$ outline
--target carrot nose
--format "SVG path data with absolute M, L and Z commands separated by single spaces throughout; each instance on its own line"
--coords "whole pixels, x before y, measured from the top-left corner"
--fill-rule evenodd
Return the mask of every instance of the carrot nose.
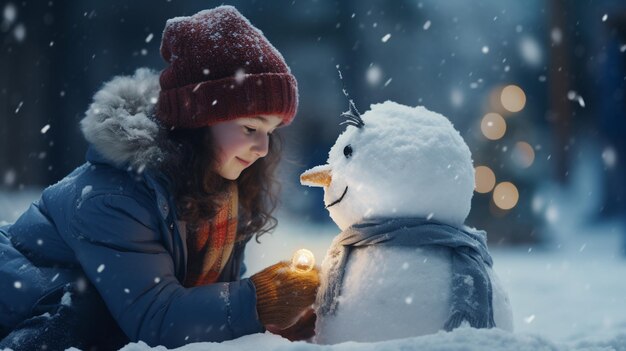
M 300 175 L 300 180 L 302 185 L 313 186 L 317 186 L 328 187 L 332 181 L 331 170 L 330 165 L 320 165 L 306 171 Z

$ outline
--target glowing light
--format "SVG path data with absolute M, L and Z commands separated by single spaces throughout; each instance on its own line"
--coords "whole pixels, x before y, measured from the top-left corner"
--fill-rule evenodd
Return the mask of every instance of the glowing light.
M 496 178 L 494 173 L 489 167 L 485 166 L 479 166 L 475 168 L 475 191 L 481 193 L 487 193 L 491 191 L 495 186 Z
M 484 136 L 488 139 L 493 140 L 497 140 L 501 138 L 505 135 L 506 129 L 506 123 L 503 117 L 496 113 L 487 113 L 483 118 L 481 122 L 481 130 Z
M 535 154 L 532 146 L 526 142 L 517 142 L 512 154 L 512 158 L 516 165 L 522 168 L 526 168 L 530 167 L 533 163 L 535 158 Z
M 503 210 L 507 210 L 511 209 L 516 206 L 519 198 L 519 194 L 517 189 L 513 183 L 509 182 L 502 182 L 497 185 L 494 189 L 493 194 L 493 199 L 496 206 Z
M 500 98 L 502 104 L 505 109 L 511 112 L 517 112 L 521 111 L 524 107 L 526 102 L 526 96 L 523 90 L 519 87 L 515 85 L 508 85 L 503 89 L 501 93 Z
M 303 273 L 311 271 L 315 265 L 315 260 L 314 256 L 312 252 L 306 249 L 300 249 L 294 253 L 292 260 L 292 268 L 298 271 Z

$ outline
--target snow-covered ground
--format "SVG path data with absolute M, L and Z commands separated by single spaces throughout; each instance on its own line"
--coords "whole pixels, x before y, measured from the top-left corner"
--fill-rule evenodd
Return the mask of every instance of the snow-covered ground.
M 218 344 L 210 343 L 191 344 L 178 349 L 187 351 L 204 350 L 446 350 L 626 350 L 626 258 L 620 254 L 622 225 L 618 222 L 608 221 L 592 225 L 573 223 L 569 226 L 556 222 L 553 231 L 554 241 L 547 247 L 520 247 L 491 250 L 495 260 L 494 268 L 509 292 L 515 316 L 515 330 L 513 334 L 497 330 L 476 330 L 464 328 L 448 333 L 374 343 L 357 343 L 351 342 L 330 346 L 315 345 L 302 342 L 293 343 L 272 334 L 257 334 Z M 320 261 L 332 238 L 338 231 L 337 227 L 309 224 L 280 213 L 278 227 L 275 233 L 261 238 L 261 244 L 250 243 L 247 253 L 248 272 L 251 274 L 279 260 L 289 259 L 294 251 L 301 248 L 309 248 Z M 12 222 L 38 194 L 38 190 L 0 194 L 0 221 Z M 123 347 L 124 351 L 151 350 L 144 343 L 134 343 Z M 153 350 L 166 350 L 162 346 Z M 576 224 L 576 230 L 571 229 Z
M 357 349 L 460 350 L 566 350 L 571 349 L 626 350 L 626 258 L 620 254 L 622 227 L 620 223 L 610 221 L 590 226 L 581 225 L 577 231 L 570 231 L 566 241 L 557 240 L 563 233 L 554 233 L 554 243 L 547 247 L 520 247 L 492 250 L 495 270 L 508 290 L 513 307 L 515 330 L 513 336 L 501 331 L 461 330 L 429 336 L 369 344 L 350 343 L 326 347 L 288 343 L 275 344 L 269 349 L 331 349 L 336 350 Z M 277 260 L 288 258 L 293 251 L 302 247 L 311 249 L 320 260 L 337 229 L 332 227 L 303 226 L 293 219 L 282 218 L 278 231 L 271 236 L 263 237 L 260 245 L 251 242 L 247 254 L 249 272 L 253 273 Z M 232 346 L 255 348 L 263 343 L 258 339 L 240 340 L 240 344 L 223 344 L 224 350 L 228 350 Z M 271 344 L 276 342 L 269 334 L 266 341 Z

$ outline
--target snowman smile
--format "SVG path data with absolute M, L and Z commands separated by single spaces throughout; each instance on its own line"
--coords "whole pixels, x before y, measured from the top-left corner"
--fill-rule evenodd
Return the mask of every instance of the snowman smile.
M 333 206 L 342 201 L 342 200 L 346 194 L 348 189 L 348 186 L 346 186 L 346 187 L 343 192 L 344 193 L 340 196 L 341 197 L 330 204 L 326 206 L 325 207 L 325 208 L 329 208 L 329 207 Z

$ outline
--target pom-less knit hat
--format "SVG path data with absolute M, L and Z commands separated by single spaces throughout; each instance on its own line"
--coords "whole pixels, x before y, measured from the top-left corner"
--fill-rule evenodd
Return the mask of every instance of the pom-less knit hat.
M 160 51 L 162 56 L 170 64 L 161 72 L 160 79 L 161 88 L 156 115 L 164 126 L 176 128 L 197 128 L 236 118 L 256 116 L 261 114 L 276 115 L 282 118 L 282 125 L 290 124 L 296 112 L 298 103 L 297 82 L 281 55 L 264 36 L 262 32 L 256 28 L 232 6 L 221 6 L 216 8 L 199 12 L 192 16 L 174 18 L 167 21 L 163 34 Z

